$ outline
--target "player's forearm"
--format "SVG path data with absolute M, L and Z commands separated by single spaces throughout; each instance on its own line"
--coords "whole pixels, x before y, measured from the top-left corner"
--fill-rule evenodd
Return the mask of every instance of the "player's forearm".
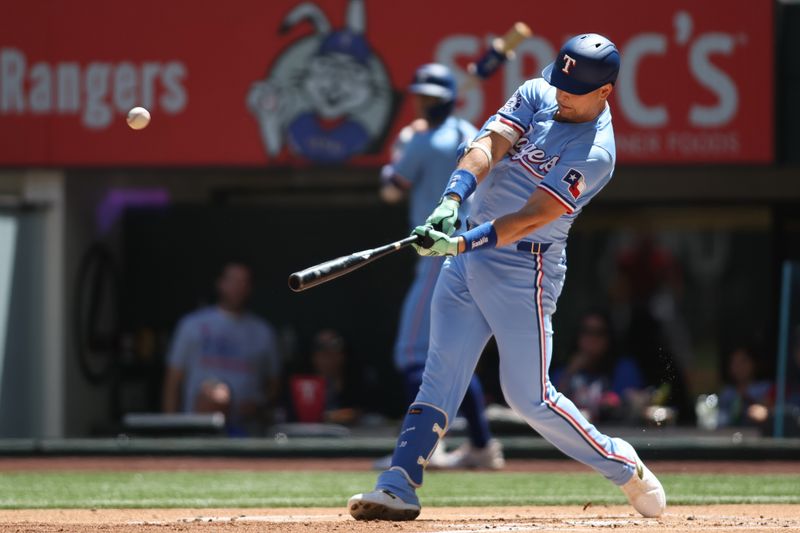
M 518 211 L 498 218 L 494 222 L 494 227 L 497 234 L 498 246 L 503 246 L 518 241 L 527 235 L 557 219 L 565 213 L 564 207 L 538 188 L 531 196 L 528 202 Z
M 459 240 L 459 253 L 475 250 L 486 246 L 495 247 L 502 247 L 517 241 L 551 222 L 564 214 L 564 207 L 547 194 L 537 190 L 531 197 L 527 204 L 517 211 L 500 217 L 489 223 L 483 224 L 465 233 Z
M 502 137 L 493 132 L 474 142 L 459 162 L 454 175 L 459 171 L 465 171 L 471 174 L 476 180 L 475 186 L 481 182 L 486 176 L 494 165 L 502 159 L 510 147 L 510 143 Z M 459 201 L 464 200 L 459 192 L 449 192 L 448 195 Z M 473 145 L 479 145 L 485 147 L 484 149 Z M 491 163 L 488 155 L 491 154 Z
M 519 240 L 547 223 L 542 219 L 534 214 L 520 212 L 509 214 L 499 218 L 491 222 L 496 236 L 496 242 L 495 247 L 501 247 Z M 468 242 L 467 244 L 468 236 L 460 237 L 459 248 L 459 253 L 463 253 L 467 250 Z
M 466 153 L 457 166 L 457 169 L 464 169 L 474 174 L 479 182 L 489 173 L 489 162 L 485 153 L 479 149 L 473 148 Z M 493 143 L 490 136 L 487 136 L 475 142 L 482 145 L 491 151 Z
M 517 241 L 548 223 L 549 221 L 542 213 L 532 212 L 527 206 L 520 211 L 503 216 L 494 221 L 494 225 L 497 236 L 497 246 L 501 247 Z

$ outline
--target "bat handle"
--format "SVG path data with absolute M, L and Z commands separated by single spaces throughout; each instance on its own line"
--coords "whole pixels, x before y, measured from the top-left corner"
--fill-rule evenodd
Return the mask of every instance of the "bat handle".
M 421 240 L 422 236 L 414 234 L 396 242 L 395 246 L 399 248 L 403 248 L 411 245 L 412 244 L 416 244 Z

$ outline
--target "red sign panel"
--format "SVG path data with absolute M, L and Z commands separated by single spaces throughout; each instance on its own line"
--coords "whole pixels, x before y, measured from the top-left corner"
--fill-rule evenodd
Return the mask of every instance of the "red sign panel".
M 527 21 L 535 33 L 518 47 L 517 58 L 491 79 L 462 89 L 457 112 L 479 125 L 498 108 L 523 80 L 537 76 L 567 37 L 584 30 L 609 36 L 621 50 L 622 70 L 611 101 L 620 163 L 769 162 L 773 157 L 773 17 L 771 0 L 723 0 L 655 2 L 613 0 L 597 3 L 564 0 L 544 19 L 527 4 L 501 3 L 494 9 L 464 9 L 463 2 L 410 0 L 400 4 L 358 0 L 317 0 L 313 2 L 196 0 L 190 3 L 143 0 L 133 3 L 85 0 L 78 6 L 64 0 L 6 2 L 0 22 L 0 165 L 155 165 L 378 164 L 386 158 L 393 135 L 413 117 L 402 91 L 418 65 L 435 60 L 451 65 L 463 76 L 463 67 L 517 20 Z M 127 128 L 124 117 L 132 106 L 145 106 L 153 116 L 150 126 L 138 132 Z

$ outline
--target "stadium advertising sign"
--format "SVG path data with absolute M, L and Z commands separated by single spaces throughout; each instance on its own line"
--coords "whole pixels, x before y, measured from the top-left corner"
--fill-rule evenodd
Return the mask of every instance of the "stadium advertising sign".
M 457 113 L 479 125 L 527 78 L 536 77 L 569 35 L 585 30 L 603 33 L 616 42 L 622 54 L 622 67 L 612 100 L 620 163 L 769 162 L 773 157 L 773 55 L 772 2 L 739 0 L 652 2 L 617 0 L 594 4 L 565 0 L 557 8 L 569 16 L 551 17 L 539 27 L 536 12 L 499 4 L 498 9 L 464 10 L 459 2 L 410 0 L 401 7 L 359 0 L 319 0 L 308 2 L 242 0 L 234 4 L 205 0 L 188 4 L 147 0 L 131 4 L 86 0 L 79 10 L 67 1 L 30 0 L 7 9 L 0 23 L 0 164 L 52 166 L 97 165 L 233 165 L 379 164 L 387 157 L 393 136 L 414 113 L 402 91 L 418 65 L 434 60 L 456 67 L 463 84 Z M 517 20 L 527 21 L 535 33 L 519 45 L 516 59 L 487 81 L 469 83 L 464 67 Z M 153 117 L 151 125 L 140 132 L 126 128 L 124 117 L 132 106 L 146 107 Z

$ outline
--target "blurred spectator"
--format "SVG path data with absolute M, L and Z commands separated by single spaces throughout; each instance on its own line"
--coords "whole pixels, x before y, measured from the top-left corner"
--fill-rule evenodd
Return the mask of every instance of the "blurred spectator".
M 649 393 L 643 389 L 645 385 L 639 368 L 635 360 L 621 355 L 613 339 L 610 320 L 606 314 L 597 310 L 586 313 L 581 319 L 577 339 L 577 345 L 565 368 L 557 369 L 553 372 L 553 380 L 560 392 L 571 398 L 576 405 L 590 421 L 612 420 L 619 421 L 637 417 L 649 400 Z
M 763 425 L 770 415 L 774 391 L 772 383 L 766 380 L 760 379 L 760 370 L 757 356 L 752 348 L 746 345 L 739 345 L 732 350 L 725 359 L 725 368 L 726 384 L 719 396 L 719 426 Z
M 625 331 L 625 350 L 636 357 L 645 382 L 659 388 L 657 404 L 673 404 L 678 410 L 680 419 L 689 423 L 694 416 L 687 385 L 686 366 L 693 360 L 688 328 L 680 312 L 680 303 L 683 297 L 684 285 L 682 270 L 670 251 L 659 245 L 654 234 L 645 229 L 637 237 L 633 245 L 620 251 L 617 260 L 617 275 L 612 287 L 612 301 L 616 302 L 614 317 L 620 321 L 617 331 Z
M 360 403 L 363 399 L 361 380 L 357 371 L 358 365 L 354 364 L 347 352 L 343 338 L 333 329 L 323 329 L 314 336 L 310 360 L 310 374 L 296 374 L 291 377 L 292 388 L 291 401 L 293 405 L 294 418 L 301 421 L 346 424 L 358 423 L 361 413 Z
M 230 435 L 255 434 L 259 432 L 269 417 L 268 409 L 273 403 L 278 391 L 279 360 L 274 333 L 270 325 L 262 319 L 246 311 L 246 305 L 252 291 L 252 273 L 248 265 L 232 262 L 225 265 L 217 283 L 218 303 L 191 313 L 181 320 L 174 335 L 167 362 L 167 370 L 163 392 L 163 411 L 168 412 L 202 413 L 221 412 L 225 414 Z

